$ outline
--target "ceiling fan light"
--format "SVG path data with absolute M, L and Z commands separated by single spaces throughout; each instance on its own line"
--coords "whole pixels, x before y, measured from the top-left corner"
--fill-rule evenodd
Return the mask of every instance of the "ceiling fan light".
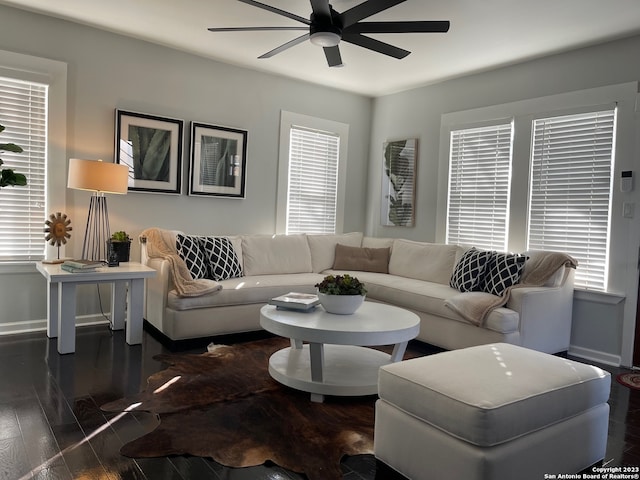
M 310 41 L 314 44 L 323 47 L 333 47 L 338 45 L 340 41 L 341 37 L 337 34 L 332 32 L 315 32 L 310 35 Z

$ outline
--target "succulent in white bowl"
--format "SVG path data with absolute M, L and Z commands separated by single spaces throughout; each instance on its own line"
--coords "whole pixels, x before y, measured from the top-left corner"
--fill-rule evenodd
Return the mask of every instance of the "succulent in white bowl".
M 323 281 L 315 285 L 317 289 L 320 302 L 323 307 L 328 313 L 341 314 L 345 315 L 354 313 L 363 303 L 367 292 L 365 285 L 356 278 L 346 274 L 342 275 L 329 275 L 324 277 Z

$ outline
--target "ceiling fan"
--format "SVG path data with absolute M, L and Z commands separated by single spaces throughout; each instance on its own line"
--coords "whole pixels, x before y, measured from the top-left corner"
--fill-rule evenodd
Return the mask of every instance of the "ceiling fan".
M 336 12 L 327 0 L 310 0 L 312 11 L 309 19 L 254 0 L 237 0 L 239 1 L 300 22 L 306 26 L 270 27 L 243 27 L 211 28 L 207 30 L 214 32 L 248 31 L 299 30 L 308 30 L 308 32 L 262 55 L 258 58 L 269 58 L 309 39 L 313 43 L 323 48 L 329 67 L 343 66 L 339 46 L 340 40 L 399 59 L 406 57 L 410 52 L 362 34 L 395 33 L 413 33 L 428 32 L 443 33 L 449 31 L 450 21 L 402 21 L 380 22 L 360 22 L 364 19 L 404 2 L 405 0 L 368 0 L 341 13 Z

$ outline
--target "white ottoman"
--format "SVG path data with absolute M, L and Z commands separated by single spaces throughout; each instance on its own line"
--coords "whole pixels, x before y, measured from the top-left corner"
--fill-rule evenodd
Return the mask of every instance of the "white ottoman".
M 499 343 L 456 350 L 382 366 L 379 373 L 379 399 L 376 404 L 374 451 L 377 458 L 410 479 L 501 480 L 525 479 L 540 480 L 545 474 L 576 473 L 602 460 L 605 454 L 608 429 L 610 373 L 596 367 L 509 344 Z

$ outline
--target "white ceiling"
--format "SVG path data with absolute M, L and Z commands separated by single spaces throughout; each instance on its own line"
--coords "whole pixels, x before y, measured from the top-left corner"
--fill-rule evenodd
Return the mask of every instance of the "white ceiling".
M 307 41 L 269 59 L 256 59 L 262 54 L 305 32 L 277 31 L 212 33 L 206 27 L 267 26 L 298 26 L 302 24 L 276 14 L 233 0 L 0 0 L 1 4 L 34 11 L 134 37 L 225 62 L 373 96 L 378 96 L 534 58 L 640 33 L 640 0 L 409 0 L 368 19 L 380 21 L 403 20 L 451 20 L 449 33 L 423 33 L 370 35 L 375 38 L 413 52 L 407 58 L 398 60 L 343 42 L 340 46 L 344 67 L 329 69 L 321 48 Z M 261 0 L 262 2 L 307 18 L 311 12 L 309 0 Z M 332 5 L 339 13 L 359 4 L 364 0 L 333 0 Z

